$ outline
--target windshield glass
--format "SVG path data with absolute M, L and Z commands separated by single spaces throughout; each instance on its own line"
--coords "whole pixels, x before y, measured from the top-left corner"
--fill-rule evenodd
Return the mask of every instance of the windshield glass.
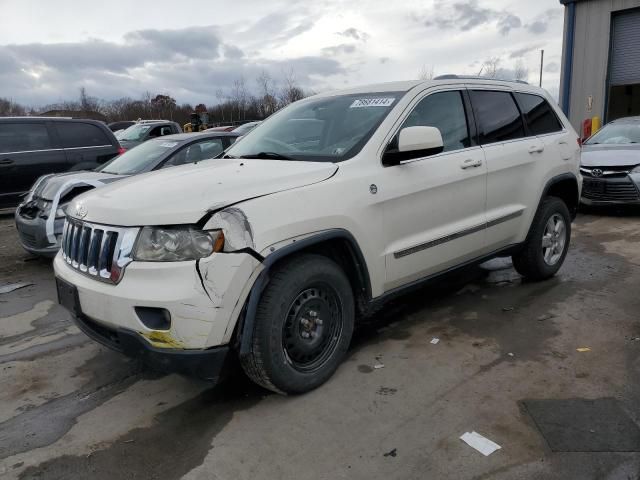
M 591 137 L 585 144 L 621 144 L 640 143 L 640 122 L 636 123 L 611 123 L 602 128 L 602 129 Z
M 380 93 L 363 93 L 304 100 L 294 103 L 268 119 L 245 136 L 228 150 L 225 156 L 240 158 L 263 158 L 289 160 L 337 162 L 350 158 L 358 153 L 403 94 L 399 92 L 384 92 Z
M 154 166 L 164 155 L 178 146 L 179 142 L 158 139 L 148 141 L 137 146 L 116 157 L 96 170 L 106 173 L 124 175 L 136 174 L 146 170 L 150 167 Z
M 131 141 L 135 141 L 142 140 L 147 132 L 153 125 L 135 124 L 125 130 L 118 136 L 118 140 Z

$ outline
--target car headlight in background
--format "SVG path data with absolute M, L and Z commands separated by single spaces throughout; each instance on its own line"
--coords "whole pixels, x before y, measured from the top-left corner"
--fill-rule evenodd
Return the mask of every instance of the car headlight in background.
M 632 169 L 630 173 L 640 173 L 640 165 L 635 166 L 633 169 Z
M 221 230 L 204 231 L 185 227 L 144 227 L 141 231 L 137 240 L 134 255 L 134 260 L 145 261 L 183 261 L 194 260 L 207 257 L 213 253 L 222 251 L 224 247 L 224 236 Z

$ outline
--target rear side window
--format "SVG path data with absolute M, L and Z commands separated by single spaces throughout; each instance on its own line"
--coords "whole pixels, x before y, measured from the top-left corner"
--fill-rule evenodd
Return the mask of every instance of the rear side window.
M 509 92 L 475 90 L 470 92 L 474 110 L 478 126 L 479 135 L 481 144 L 486 144 L 517 139 L 525 136 L 524 128 L 521 115 L 512 96 Z
M 111 141 L 100 128 L 93 124 L 74 122 L 61 122 L 56 124 L 58 134 L 64 148 L 70 148 L 112 145 Z
M 51 144 L 45 124 L 35 123 L 18 123 L 14 124 L 8 123 L 0 123 L 0 153 L 16 152 L 40 150 L 46 150 L 51 148 Z
M 437 127 L 442 134 L 445 152 L 470 147 L 470 139 L 461 92 L 457 91 L 450 91 L 431 94 L 419 102 L 406 119 L 402 127 L 421 126 Z
M 534 135 L 541 135 L 562 131 L 562 126 L 549 103 L 543 98 L 537 95 L 520 93 L 514 93 L 519 106 L 524 115 L 530 131 Z

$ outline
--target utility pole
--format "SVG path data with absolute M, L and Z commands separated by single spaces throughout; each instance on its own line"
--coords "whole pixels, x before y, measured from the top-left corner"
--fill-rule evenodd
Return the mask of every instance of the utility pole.
M 544 61 L 544 49 L 541 50 L 540 70 L 540 76 L 539 85 L 541 88 L 542 84 L 543 69 Z

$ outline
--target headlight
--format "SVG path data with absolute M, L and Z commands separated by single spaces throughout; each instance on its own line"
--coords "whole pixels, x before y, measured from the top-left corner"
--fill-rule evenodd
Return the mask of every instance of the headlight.
M 206 257 L 215 252 L 223 251 L 224 243 L 224 236 L 221 230 L 204 231 L 192 229 L 185 227 L 146 227 L 141 230 L 136 243 L 134 259 L 141 261 L 182 261 L 193 260 Z
M 640 173 L 640 165 L 638 165 L 632 169 L 630 173 Z

